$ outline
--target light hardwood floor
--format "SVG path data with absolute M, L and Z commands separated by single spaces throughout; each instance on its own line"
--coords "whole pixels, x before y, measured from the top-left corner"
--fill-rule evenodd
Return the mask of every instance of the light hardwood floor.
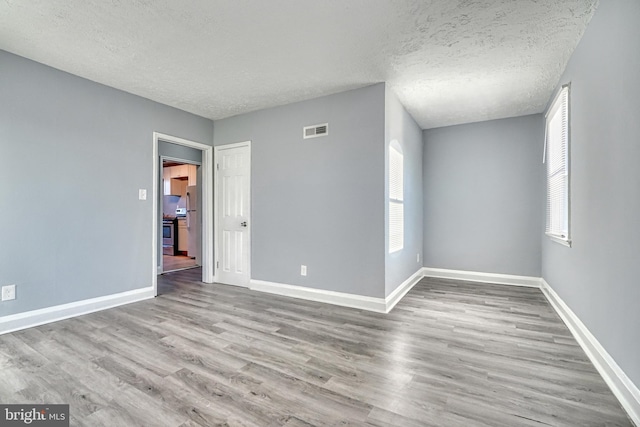
M 181 255 L 174 255 L 176 256 L 168 255 L 163 255 L 163 270 L 166 272 L 170 272 L 176 270 L 195 267 L 196 265 L 196 260 L 190 257 Z
M 230 286 L 200 284 L 200 268 L 160 276 L 159 298 L 0 336 L 0 401 L 7 403 L 70 403 L 73 426 L 211 426 L 216 425 L 265 426 L 351 425 L 360 426 L 631 426 L 620 405 L 538 289 L 468 283 L 439 279 L 424 279 L 387 315 L 269 295 Z

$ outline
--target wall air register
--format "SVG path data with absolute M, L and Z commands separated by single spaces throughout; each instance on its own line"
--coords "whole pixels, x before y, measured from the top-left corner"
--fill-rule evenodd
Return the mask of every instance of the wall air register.
M 328 134 L 328 122 L 323 124 L 314 125 L 310 126 L 303 127 L 303 138 L 306 139 L 329 135 Z

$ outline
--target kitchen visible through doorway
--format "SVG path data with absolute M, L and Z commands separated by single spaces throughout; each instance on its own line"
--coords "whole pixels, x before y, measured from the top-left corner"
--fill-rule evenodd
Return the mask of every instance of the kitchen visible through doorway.
M 162 158 L 162 167 L 162 273 L 201 266 L 201 228 L 199 186 L 199 165 L 189 163 L 173 159 Z

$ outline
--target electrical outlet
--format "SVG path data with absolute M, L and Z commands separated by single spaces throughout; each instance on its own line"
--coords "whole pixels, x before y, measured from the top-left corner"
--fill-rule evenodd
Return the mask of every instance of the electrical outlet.
M 420 253 L 417 253 L 417 262 L 420 262 Z
M 147 190 L 145 189 L 139 189 L 139 200 L 146 200 L 147 198 Z
M 2 287 L 2 301 L 14 300 L 15 298 L 15 285 L 7 285 Z
M 301 265 L 301 270 L 300 274 L 303 276 L 306 276 L 307 274 L 307 266 L 305 265 Z

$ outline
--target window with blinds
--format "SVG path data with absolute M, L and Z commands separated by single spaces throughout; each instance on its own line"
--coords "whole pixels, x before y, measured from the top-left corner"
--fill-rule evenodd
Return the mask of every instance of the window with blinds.
M 546 234 L 555 240 L 570 247 L 569 222 L 569 85 L 564 85 L 554 100 L 546 115 L 545 159 L 547 172 L 547 211 Z
M 388 229 L 389 235 L 389 254 L 403 249 L 404 243 L 404 181 L 403 177 L 404 173 L 403 156 L 401 147 L 396 141 L 392 141 L 389 148 L 389 225 Z

